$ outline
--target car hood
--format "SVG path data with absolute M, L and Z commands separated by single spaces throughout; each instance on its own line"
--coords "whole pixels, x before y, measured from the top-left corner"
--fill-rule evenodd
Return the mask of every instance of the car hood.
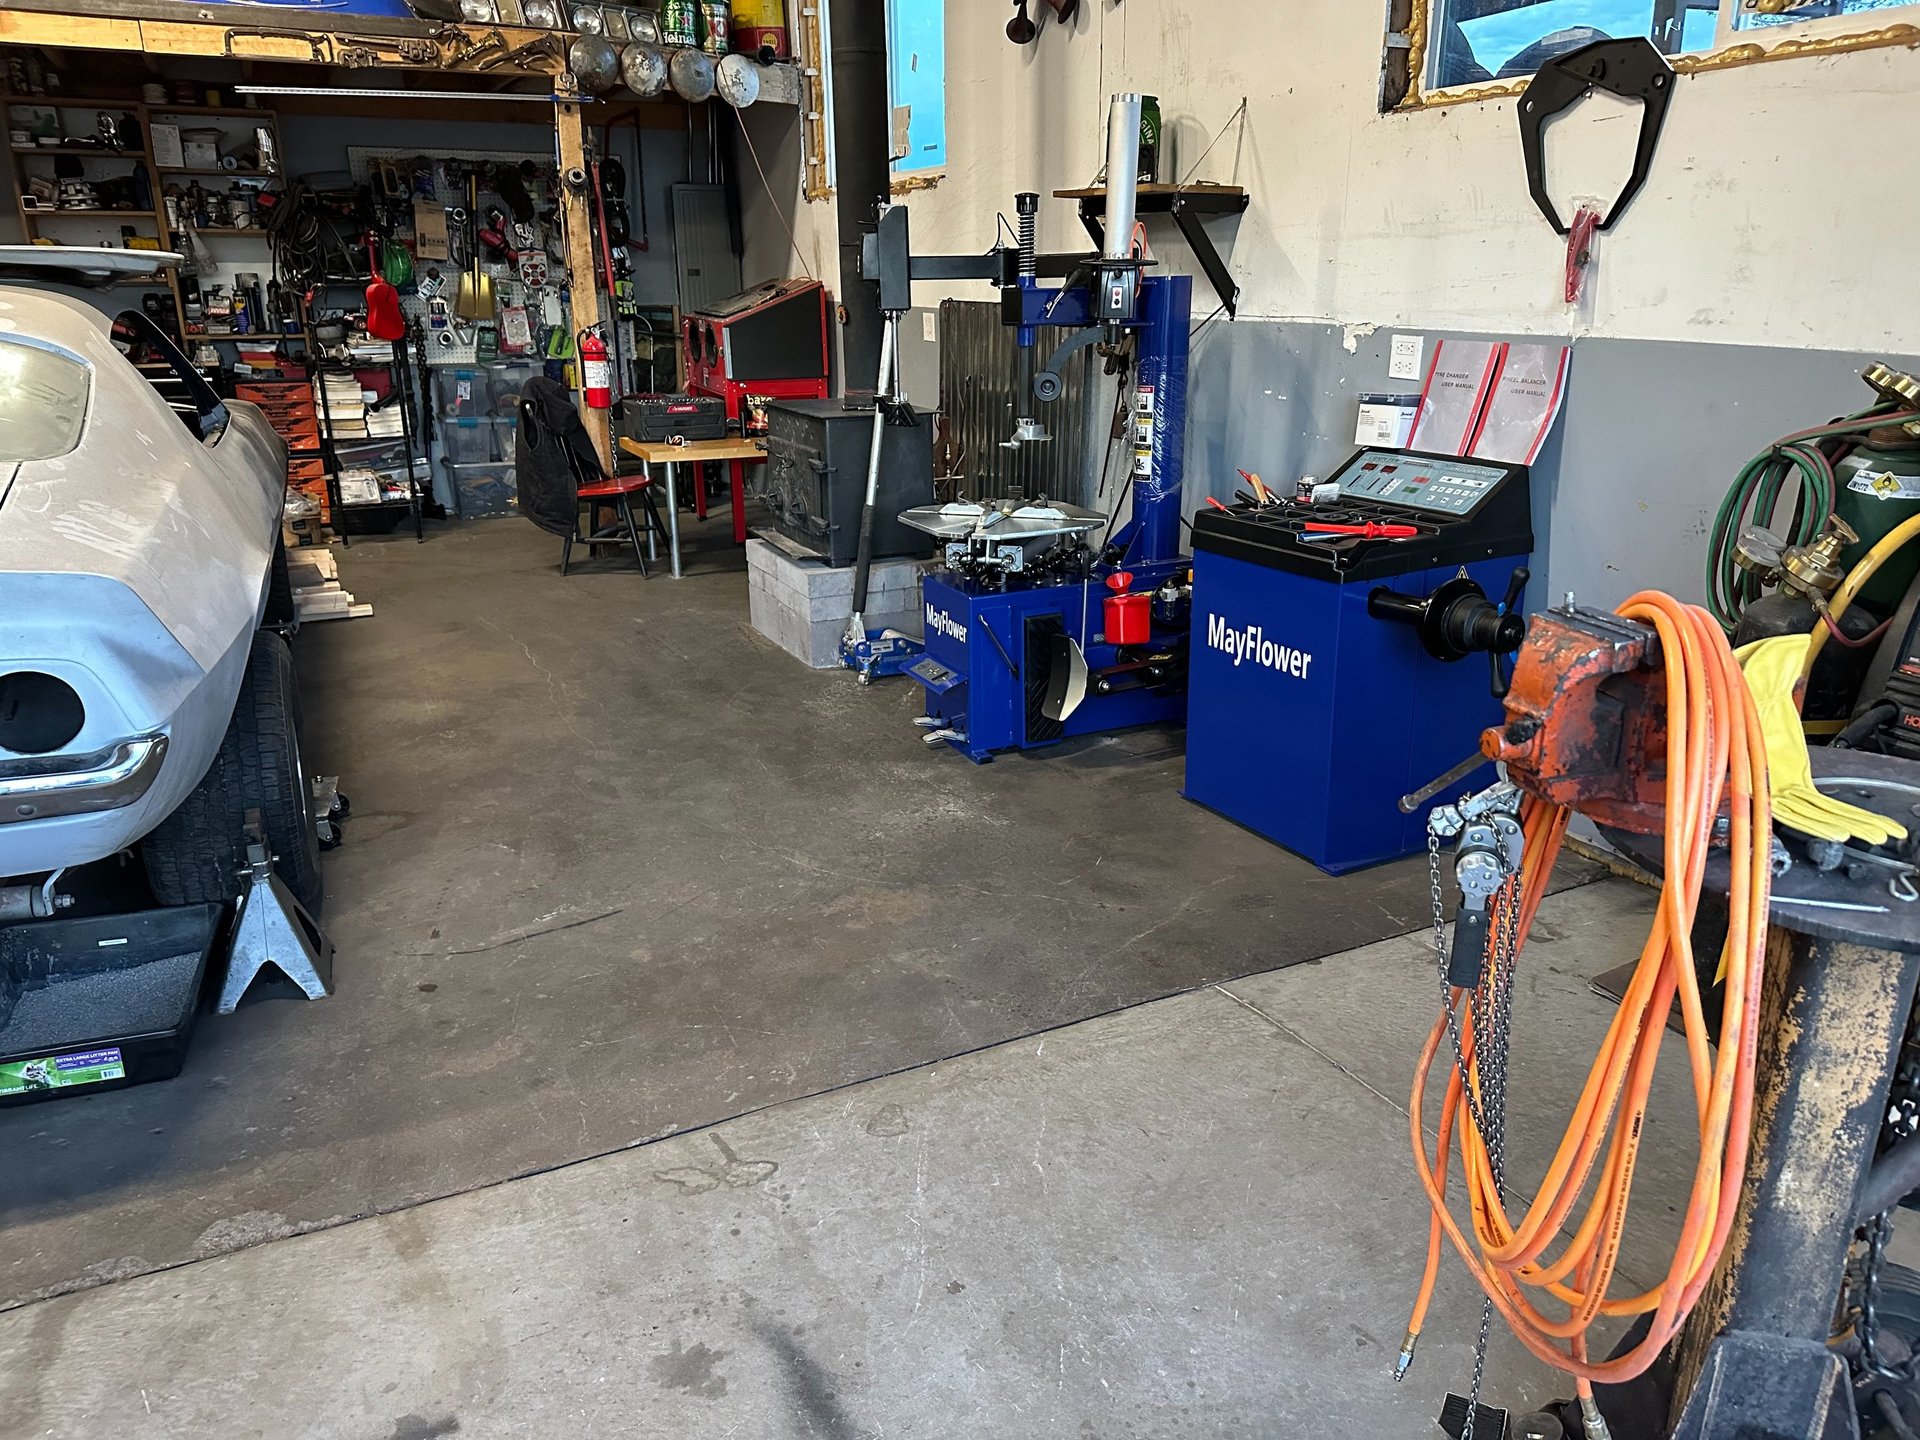
M 257 619 L 284 492 L 284 450 L 257 407 L 230 401 L 230 423 L 216 445 L 204 445 L 189 432 L 145 377 L 116 351 L 105 328 L 75 321 L 58 335 L 60 345 L 92 366 L 89 404 L 77 447 L 65 455 L 21 462 L 13 469 L 0 510 L 0 590 L 31 577 L 94 575 L 121 583 L 144 603 L 202 668 L 208 670 Z M 24 320 L 46 318 L 12 297 L 0 293 L 0 327 L 28 332 Z M 9 657 L 5 608 L 0 607 L 0 661 Z

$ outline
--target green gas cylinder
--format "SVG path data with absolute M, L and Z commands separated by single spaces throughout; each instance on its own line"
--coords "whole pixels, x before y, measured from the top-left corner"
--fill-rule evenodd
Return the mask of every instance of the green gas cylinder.
M 1920 514 L 1920 448 L 1871 448 L 1862 446 L 1836 467 L 1835 514 L 1855 530 L 1861 541 L 1843 553 L 1843 565 L 1855 566 L 1879 540 L 1901 523 Z M 1885 617 L 1898 605 L 1920 568 L 1920 540 L 1886 563 L 1861 593 L 1859 603 Z

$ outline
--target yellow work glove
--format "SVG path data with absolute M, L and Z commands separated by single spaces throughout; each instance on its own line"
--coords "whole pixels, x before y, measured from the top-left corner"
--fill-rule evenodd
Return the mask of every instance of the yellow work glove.
M 1811 643 L 1811 635 L 1787 635 L 1754 642 L 1736 651 L 1761 721 L 1771 785 L 1773 816 L 1778 822 L 1814 838 L 1842 843 L 1856 839 L 1870 845 L 1883 845 L 1906 836 L 1906 829 L 1881 815 L 1822 795 L 1814 785 L 1801 717 L 1792 697 Z

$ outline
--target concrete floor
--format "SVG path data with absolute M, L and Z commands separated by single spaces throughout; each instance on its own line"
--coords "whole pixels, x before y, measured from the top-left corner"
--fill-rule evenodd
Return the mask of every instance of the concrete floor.
M 1426 1239 L 1402 1098 L 1438 989 L 1419 931 L 1429 908 L 1422 860 L 1334 880 L 1180 798 L 1179 731 L 1141 731 L 978 767 L 917 742 L 914 690 L 807 672 L 748 630 L 737 555 L 710 525 L 681 584 L 612 567 L 559 580 L 555 541 L 505 521 L 347 551 L 342 571 L 377 617 L 309 628 L 297 642 L 316 769 L 339 772 L 356 803 L 347 846 L 325 860 L 338 993 L 320 1005 L 267 996 L 203 1027 L 177 1081 L 0 1114 L 0 1440 L 99 1428 L 136 1436 L 706 1435 L 1424 1435 L 1446 1389 L 1464 1387 L 1479 1304 L 1455 1265 L 1408 1383 L 1389 1378 Z M 1515 1164 L 1538 1171 L 1610 1009 L 1584 982 L 1627 956 L 1646 925 L 1644 892 L 1613 882 L 1564 891 L 1542 913 L 1520 1001 Z M 1644 1280 L 1671 1239 L 1685 1157 L 1649 1147 L 1625 1268 Z M 1490 1390 L 1517 1402 L 1561 1387 L 1500 1342 Z M 1688 1146 L 1684 1094 L 1650 1123 Z
M 1324 956 L 1419 927 L 1429 910 L 1423 860 L 1335 880 L 1181 798 L 1181 731 L 1144 730 L 978 767 L 920 743 L 914 685 L 857 686 L 849 672 L 811 673 L 748 628 L 743 562 L 719 520 L 694 525 L 691 578 L 642 580 L 625 560 L 559 578 L 557 539 L 505 519 L 352 547 L 340 555 L 347 587 L 376 605 L 374 618 L 309 626 L 296 639 L 313 769 L 339 774 L 356 807 L 345 847 L 324 859 L 338 992 L 322 1004 L 266 998 L 200 1025 L 185 1074 L 166 1084 L 0 1113 L 0 1308 L 457 1193 L 1216 982 Z
M 431 1436 L 1307 1436 L 1359 1440 L 1427 1436 L 1444 1390 L 1464 1386 L 1480 1306 L 1458 1263 L 1450 1264 L 1414 1370 L 1399 1387 L 1389 1375 L 1425 1247 L 1425 1212 L 1407 1153 L 1406 1085 L 1437 994 L 1430 954 L 1411 936 L 1146 1005 L 530 1178 L 0 1314 L 0 1434 L 427 1440 Z M 1545 905 L 1518 992 L 1513 1121 L 1518 1175 L 1538 1175 L 1610 1009 L 1585 978 L 1632 954 L 1651 916 L 1648 892 L 1611 880 L 1556 895 Z M 1626 1243 L 1624 1284 L 1645 1282 L 1671 1244 L 1689 1144 L 1684 1050 L 1670 1035 Z M 1495 1329 L 1489 1398 L 1529 1402 L 1566 1390 Z

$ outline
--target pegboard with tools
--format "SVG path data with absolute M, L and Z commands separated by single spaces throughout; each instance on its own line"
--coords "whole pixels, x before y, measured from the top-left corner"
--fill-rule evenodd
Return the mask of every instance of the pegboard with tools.
M 570 356 L 572 335 L 566 301 L 566 263 L 552 157 L 528 152 L 460 151 L 430 155 L 357 145 L 347 150 L 350 175 L 368 196 L 377 227 L 382 273 L 399 289 L 403 313 L 424 330 L 428 366 L 471 366 L 499 359 L 540 364 L 550 351 Z

